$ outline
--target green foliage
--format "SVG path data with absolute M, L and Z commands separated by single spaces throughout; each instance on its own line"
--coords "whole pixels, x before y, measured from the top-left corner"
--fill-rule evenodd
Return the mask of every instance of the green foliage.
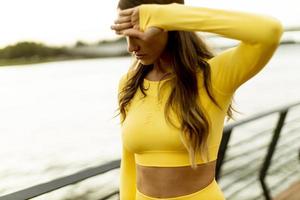
M 0 66 L 17 65 L 30 64 L 35 63 L 56 61 L 63 60 L 79 59 L 90 58 L 99 58 L 117 56 L 127 56 L 129 55 L 127 51 L 122 52 L 118 54 L 112 54 L 108 53 L 104 50 L 94 50 L 98 47 L 103 46 L 116 45 L 124 46 L 126 43 L 126 37 L 121 37 L 115 40 L 102 40 L 95 44 L 97 45 L 89 45 L 89 44 L 79 40 L 73 47 L 50 47 L 40 43 L 31 42 L 25 41 L 17 43 L 14 45 L 10 45 L 4 48 L 0 49 Z M 91 47 L 90 52 L 92 53 L 86 53 L 84 49 L 89 49 L 87 48 Z M 85 47 L 83 49 L 81 47 Z
M 16 44 L 8 46 L 0 50 L 0 59 L 6 59 L 25 58 L 29 58 L 33 57 L 42 58 L 52 57 L 65 54 L 65 52 L 63 48 L 56 48 L 44 46 L 44 45 L 40 43 L 28 42 L 20 42 Z

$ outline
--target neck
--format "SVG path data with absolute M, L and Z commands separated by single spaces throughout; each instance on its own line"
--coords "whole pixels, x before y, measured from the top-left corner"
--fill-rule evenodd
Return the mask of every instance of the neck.
M 154 63 L 153 72 L 157 73 L 158 74 L 163 74 L 168 73 L 172 71 L 171 65 L 171 61 L 170 57 L 167 53 L 163 53 L 161 57 Z

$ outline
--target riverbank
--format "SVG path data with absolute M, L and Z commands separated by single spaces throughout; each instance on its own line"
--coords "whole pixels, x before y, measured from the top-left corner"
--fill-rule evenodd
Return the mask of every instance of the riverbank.
M 0 67 L 11 66 L 19 66 L 21 67 L 25 65 L 37 64 L 44 63 L 52 62 L 65 61 L 79 60 L 90 59 L 96 59 L 101 58 L 100 56 L 96 57 L 92 57 L 84 56 L 72 57 L 62 56 L 60 57 L 41 58 L 34 57 L 30 58 L 26 58 L 8 59 L 0 59 Z M 109 56 L 110 55 L 106 55 L 101 57 L 104 57 L 102 58 L 117 57 L 122 57 L 123 55 L 121 55 L 117 56 L 113 55 Z M 124 55 L 124 56 L 128 56 L 126 55 Z
M 24 65 L 51 62 L 71 60 L 86 59 L 98 58 L 121 57 L 130 55 L 127 51 L 127 44 L 126 39 L 123 37 L 116 40 L 110 41 L 101 41 L 96 44 L 89 45 L 82 43 L 78 43 L 71 47 L 50 47 L 40 44 L 30 43 L 31 47 L 19 47 L 21 43 L 11 46 L 9 50 L 7 50 L 7 47 L 1 50 L 0 51 L 0 66 Z M 207 37 L 201 37 L 207 40 L 208 44 L 214 48 L 221 50 L 229 48 L 234 46 L 238 44 L 236 40 L 231 40 L 213 36 L 208 35 Z M 287 34 L 281 39 L 280 45 L 298 44 L 300 42 Z
M 29 42 L 20 42 L 16 44 L 8 46 L 0 50 L 0 66 L 24 65 L 51 62 L 82 59 L 101 58 L 117 57 L 128 56 L 129 54 L 126 49 L 126 42 L 125 38 L 121 38 L 111 41 L 101 41 L 95 44 L 86 44 L 81 42 L 77 42 L 75 46 L 69 46 L 55 47 L 47 46 L 41 43 Z

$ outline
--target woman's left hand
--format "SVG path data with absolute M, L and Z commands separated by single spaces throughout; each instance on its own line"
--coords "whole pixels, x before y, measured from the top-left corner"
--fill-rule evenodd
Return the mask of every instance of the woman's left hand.
M 163 29 L 156 27 L 150 27 L 144 32 L 140 31 L 139 22 L 139 6 L 137 6 L 132 8 L 121 10 L 119 10 L 119 15 L 118 19 L 114 21 L 115 25 L 112 25 L 110 29 L 115 30 L 116 34 L 134 37 L 145 41 L 150 40 L 154 36 L 159 33 L 163 31 Z
M 116 34 L 123 35 L 125 30 L 133 28 L 133 29 L 138 30 L 139 30 L 139 6 L 137 6 L 135 7 L 123 10 L 119 10 L 118 13 L 118 18 L 114 21 L 115 25 L 112 25 L 110 29 L 115 30 Z

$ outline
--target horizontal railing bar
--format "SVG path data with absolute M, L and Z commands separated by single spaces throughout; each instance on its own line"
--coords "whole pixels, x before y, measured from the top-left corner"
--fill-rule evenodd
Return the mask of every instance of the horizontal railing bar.
M 259 194 L 251 198 L 251 200 L 262 200 L 262 198 L 263 197 L 263 199 L 265 199 L 263 196 L 264 196 L 264 193 L 259 193 Z
M 238 168 L 247 168 L 247 170 L 249 170 L 249 166 L 254 166 L 252 165 L 250 165 L 256 161 L 260 158 L 262 157 L 259 154 L 257 157 L 253 158 L 249 161 L 248 161 L 244 164 L 239 166 Z M 290 154 L 290 152 L 295 151 L 296 150 L 291 148 L 287 149 L 283 149 L 286 151 L 280 152 L 280 155 L 275 158 L 271 161 L 277 161 L 277 159 L 280 160 L 278 159 L 282 160 L 281 156 L 285 156 L 286 154 Z M 239 173 L 235 170 L 237 169 L 235 168 L 231 170 L 224 170 L 224 172 L 222 174 L 223 177 L 234 174 L 235 173 Z M 255 165 L 258 169 L 259 165 Z M 256 164 L 258 163 L 256 162 L 255 162 Z M 296 143 L 295 145 L 297 145 Z M 254 169 L 256 169 L 255 167 Z M 278 157 L 280 158 L 277 158 Z
M 258 181 L 257 177 L 256 179 L 252 180 L 247 184 L 244 186 L 240 188 L 239 188 L 232 193 L 234 194 L 229 195 L 227 198 L 229 199 L 235 196 L 239 193 L 245 188 L 252 184 L 254 183 L 252 182 Z M 285 181 L 286 180 L 292 175 L 298 171 L 300 171 L 296 169 L 296 170 L 293 171 L 286 176 L 282 179 L 276 183 L 276 187 L 274 187 L 275 183 L 274 185 L 269 187 L 269 189 L 271 189 L 278 188 L 281 184 L 282 186 L 282 181 Z M 257 197 L 261 197 L 263 194 L 264 193 L 260 193 L 255 199 L 257 199 Z
M 253 174 L 253 171 L 248 171 L 248 172 L 244 174 L 236 179 L 232 180 L 234 181 L 228 182 L 230 183 L 226 185 L 222 188 L 225 190 L 229 188 L 228 187 L 232 186 L 235 182 L 238 182 L 245 179 L 245 178 L 249 177 L 249 175 Z
M 284 153 L 281 152 L 276 154 L 275 153 L 276 157 L 273 157 L 272 162 L 274 161 L 283 160 L 282 157 L 286 156 L 287 154 L 291 154 L 292 152 L 296 152 L 298 147 L 298 144 L 294 143 L 296 147 L 294 148 L 293 148 L 294 146 L 291 147 L 290 145 L 291 148 L 287 149 Z M 274 164 L 275 165 L 278 163 Z M 283 150 L 285 150 L 284 148 Z
M 283 183 L 281 182 L 287 180 L 288 178 L 289 177 L 294 174 L 294 173 L 298 171 L 299 170 L 294 170 L 296 171 L 292 171 L 292 172 L 287 175 L 289 176 L 285 176 L 284 179 L 284 180 L 281 179 L 278 183 Z M 262 193 L 257 194 L 254 198 L 253 196 L 253 199 L 250 200 L 260 200 L 261 198 L 264 194 L 265 193 L 260 192 Z M 279 186 L 275 187 L 275 188 L 271 186 L 271 187 L 268 188 L 270 189 L 275 189 L 279 187 L 281 185 L 283 184 L 278 184 Z
M 299 172 L 299 169 L 295 169 L 297 170 L 294 170 L 290 173 L 289 173 L 285 176 L 281 180 L 274 184 L 269 187 L 271 189 L 275 189 L 279 187 L 281 184 L 282 186 L 282 182 L 288 180 L 290 176 L 297 172 Z
M 232 184 L 235 184 L 233 183 L 238 182 L 245 179 L 246 178 L 250 176 L 248 175 L 252 175 L 255 174 L 258 170 L 258 166 L 253 166 L 255 167 L 252 167 L 250 171 L 245 172 L 247 173 L 242 173 L 245 171 L 240 171 L 236 173 L 239 173 L 239 177 L 224 185 L 223 189 L 225 190 L 232 186 Z M 259 165 L 262 164 L 262 161 L 259 161 Z
M 290 158 L 286 160 L 285 159 L 286 163 L 281 163 L 281 165 L 278 165 L 277 168 L 271 168 L 273 169 L 269 171 L 268 174 L 268 175 L 275 174 L 279 171 L 280 171 L 281 167 L 287 164 L 291 165 L 294 164 L 295 164 L 299 161 L 293 157 L 295 156 L 290 156 L 292 157 L 288 157 Z M 296 163 L 291 162 L 293 161 Z
M 300 27 L 295 27 L 297 26 L 293 27 L 286 27 L 284 28 L 284 32 L 291 32 L 296 31 L 300 31 Z
M 296 127 L 298 128 L 291 129 L 290 131 L 285 132 L 285 134 L 289 134 L 291 135 L 287 135 L 289 136 L 289 140 L 285 140 L 284 142 L 280 142 L 279 140 L 279 145 L 278 143 L 277 147 L 279 150 L 282 146 L 286 146 L 286 144 L 288 144 L 292 141 L 293 141 L 298 138 L 300 137 L 300 135 L 297 135 L 295 134 L 295 138 L 294 136 L 291 140 L 291 136 L 293 136 L 293 134 L 290 134 L 291 132 L 294 133 L 300 133 L 295 131 L 297 131 L 300 130 L 300 127 Z
M 250 117 L 240 120 L 239 121 L 228 124 L 224 127 L 224 131 L 227 131 L 232 129 L 237 126 L 239 126 L 257 119 L 273 114 L 282 112 L 292 107 L 294 107 L 300 105 L 300 102 L 295 102 L 297 103 L 293 103 L 286 105 L 280 107 L 275 109 L 271 109 L 267 111 L 262 112 L 257 114 L 255 114 Z
M 250 181 L 244 185 L 233 192 L 226 198 L 229 199 L 230 199 L 235 196 L 239 193 L 244 189 L 248 187 L 258 181 L 258 179 L 259 178 L 255 177 L 253 179 L 252 177 L 252 181 L 250 178 Z
M 247 171 L 248 172 L 244 174 L 237 179 L 236 179 L 233 181 L 232 181 L 228 184 L 223 187 L 225 191 L 229 186 L 231 186 L 235 181 L 239 181 L 245 178 L 246 177 L 247 177 L 251 174 L 253 174 L 254 170 L 257 169 L 257 164 L 254 168 L 253 166 L 253 170 Z M 226 173 L 222 174 L 223 178 L 224 177 L 229 174 L 231 174 L 229 173 L 224 172 Z M 256 163 L 258 163 L 258 166 L 263 163 L 257 161 Z M 241 173 L 240 171 L 236 171 L 236 173 Z M 252 165 L 247 165 L 250 166 L 252 167 Z M 249 170 L 249 167 L 246 169 Z M 231 173 L 232 174 L 232 171 Z
M 100 200 L 105 200 L 119 193 L 118 189 L 117 191 L 114 191 L 107 195 L 101 198 Z
M 94 176 L 100 174 L 104 173 L 116 168 L 119 168 L 120 164 L 120 160 L 115 160 L 97 167 L 91 167 L 73 174 L 60 178 L 55 179 L 49 182 L 44 183 L 33 186 L 26 189 L 25 189 L 6 195 L 0 197 L 0 200 L 22 200 L 31 198 L 39 196 L 46 193 L 50 191 L 56 190 L 65 186 L 76 183 L 83 180 Z
M 257 152 L 264 150 L 270 145 L 268 144 L 265 144 L 261 145 L 255 148 L 255 151 L 251 152 L 247 151 L 243 151 L 242 153 L 232 156 L 229 157 L 229 156 L 223 161 L 227 163 L 229 162 L 233 162 L 231 161 L 238 159 L 236 158 L 244 157 L 246 155 L 257 154 Z
M 274 128 L 270 128 L 265 130 L 264 130 L 257 133 L 256 133 L 248 138 L 245 139 L 235 143 L 231 144 L 227 147 L 231 148 L 242 145 L 242 144 L 247 143 L 250 141 L 257 139 L 257 136 L 265 135 L 270 134 L 272 133 L 270 132 L 274 130 Z
M 296 143 L 292 140 L 288 142 L 284 142 L 286 143 L 280 145 L 280 148 L 276 149 L 275 154 L 275 158 L 279 157 L 278 156 L 277 150 L 278 151 L 283 149 L 287 149 L 284 147 L 289 146 L 290 146 L 294 144 L 297 145 L 300 145 Z M 300 136 L 299 136 L 295 138 L 300 138 Z M 297 148 L 299 146 L 295 147 Z
M 296 117 L 298 118 L 295 118 L 285 122 L 284 124 L 290 124 L 296 122 L 300 122 L 300 117 Z
M 248 161 L 244 164 L 239 166 L 239 168 L 247 167 L 247 169 L 249 169 L 249 165 L 252 166 L 254 166 L 249 164 L 252 164 L 255 160 L 256 162 L 254 163 L 258 164 L 257 160 L 260 158 L 261 158 L 262 160 L 261 155 L 258 154 L 257 156 Z M 231 170 L 225 170 L 225 168 L 223 174 L 222 172 L 222 177 L 223 177 L 234 174 L 235 173 L 239 173 L 234 170 L 237 168 L 235 168 Z
M 251 151 L 253 152 L 246 150 L 243 152 L 239 154 L 233 156 L 229 156 L 223 160 L 225 161 L 223 162 L 229 163 L 227 162 L 231 162 L 236 159 L 240 157 L 242 157 L 246 155 L 249 155 L 254 153 L 257 154 L 257 152 L 266 149 L 264 148 L 270 145 L 268 144 L 264 144 L 255 148 L 256 151 Z M 281 146 L 284 146 L 290 142 L 290 140 L 292 141 L 296 138 L 300 137 L 300 135 L 296 137 L 291 139 L 289 137 L 289 140 L 284 142 L 285 143 L 280 143 L 277 147 L 277 148 L 281 148 Z M 286 132 L 286 134 L 299 130 L 300 130 L 300 127 L 298 127 L 293 129 L 292 129 Z M 297 133 L 296 131 L 295 133 Z M 229 147 L 230 149 L 230 146 Z

